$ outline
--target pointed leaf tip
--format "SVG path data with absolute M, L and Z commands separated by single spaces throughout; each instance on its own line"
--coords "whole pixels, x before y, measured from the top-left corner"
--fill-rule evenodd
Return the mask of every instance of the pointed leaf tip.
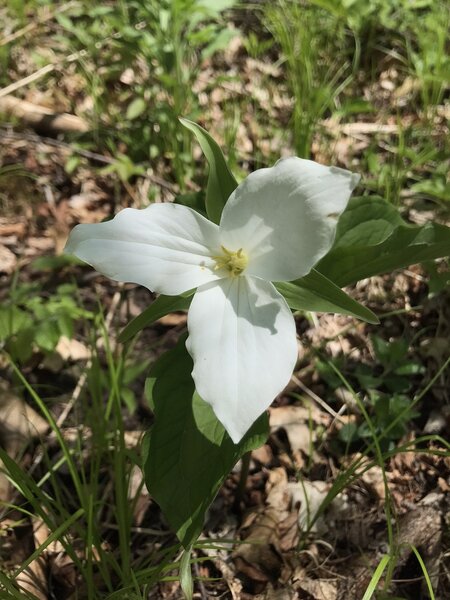
M 209 219 L 215 223 L 219 223 L 223 208 L 229 197 L 237 186 L 237 182 L 230 170 L 221 149 L 217 143 L 207 131 L 198 124 L 180 116 L 179 120 L 182 125 L 194 133 L 209 164 L 209 173 L 206 194 L 206 208 Z

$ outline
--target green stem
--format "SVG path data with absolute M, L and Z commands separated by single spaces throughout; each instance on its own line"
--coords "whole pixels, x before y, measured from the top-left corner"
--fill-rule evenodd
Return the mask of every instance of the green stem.
M 249 471 L 251 456 L 251 452 L 246 452 L 243 456 L 241 460 L 241 468 L 239 481 L 236 490 L 235 499 L 234 503 L 237 508 L 242 500 L 243 500 L 247 482 Z

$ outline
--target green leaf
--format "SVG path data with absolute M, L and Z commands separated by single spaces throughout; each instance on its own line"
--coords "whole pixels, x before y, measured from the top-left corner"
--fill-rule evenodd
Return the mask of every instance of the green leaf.
M 132 320 L 121 332 L 118 339 L 122 343 L 126 342 L 144 328 L 160 318 L 171 312 L 179 311 L 188 309 L 191 301 L 191 297 L 175 296 L 170 296 L 160 295 L 154 302 L 139 315 Z
M 224 206 L 230 195 L 238 185 L 226 162 L 223 153 L 218 145 L 208 132 L 197 124 L 184 118 L 179 118 L 182 125 L 192 131 L 195 135 L 209 164 L 209 174 L 206 193 L 206 208 L 209 219 L 215 223 L 219 223 L 221 214 Z
M 154 366 L 150 374 L 155 381 L 152 392 L 155 415 L 155 422 L 143 445 L 143 459 L 146 484 L 151 494 L 159 504 L 168 522 L 185 548 L 189 548 L 201 532 L 205 513 L 231 469 L 243 454 L 262 445 L 268 437 L 268 421 L 267 414 L 262 415 L 239 444 L 235 445 L 208 405 L 196 394 L 191 374 L 193 366 L 192 361 L 185 347 L 184 335 L 175 348 L 161 357 Z
M 193 583 L 191 567 L 191 556 L 192 548 L 188 547 L 183 553 L 180 560 L 180 584 L 184 594 L 186 600 L 192 600 L 193 596 Z
M 205 210 L 205 195 L 203 191 L 196 192 L 191 192 L 177 195 L 174 200 L 175 203 L 191 208 L 201 214 L 205 217 L 207 217 Z
M 66 266 L 77 265 L 81 265 L 85 264 L 85 263 L 73 255 L 61 254 L 62 255 L 48 256 L 43 256 L 36 259 L 31 262 L 31 266 L 33 270 L 55 270 L 60 269 Z
M 131 415 L 135 412 L 137 405 L 135 393 L 129 388 L 122 388 L 121 393 L 121 398 L 126 406 Z
M 60 337 L 60 333 L 56 322 L 49 320 L 47 320 L 42 322 L 37 326 L 35 336 L 35 340 L 38 346 L 42 349 L 48 351 L 53 351 L 56 346 L 58 342 Z
M 67 174 L 70 175 L 75 171 L 82 162 L 82 160 L 80 156 L 74 154 L 74 155 L 70 156 L 66 162 L 64 167 Z
M 70 339 L 74 336 L 74 324 L 71 315 L 66 312 L 60 312 L 57 316 L 57 323 L 61 334 L 65 336 Z
M 365 592 L 362 600 L 370 600 L 373 596 L 376 590 L 379 581 L 389 563 L 393 558 L 389 555 L 384 555 L 381 559 L 373 575 Z
M 439 293 L 450 285 L 450 271 L 447 264 L 444 265 L 444 270 L 438 270 L 436 262 L 431 261 L 426 261 L 424 265 L 428 276 L 428 287 L 429 295 L 433 295 Z
M 439 224 L 429 223 L 423 226 L 412 226 L 405 223 L 394 207 L 381 198 L 353 198 L 339 221 L 335 243 L 330 251 L 316 266 L 317 270 L 341 287 L 354 283 L 362 279 L 428 260 L 444 257 L 450 255 L 450 228 Z
M 375 196 L 369 197 L 362 197 L 351 199 L 347 208 L 341 216 L 338 222 L 334 247 L 365 244 L 370 245 L 375 245 L 384 241 L 394 231 L 395 227 L 404 223 L 397 209 L 391 204 L 379 197 Z
M 198 4 L 199 8 L 204 8 L 217 14 L 227 9 L 231 8 L 237 4 L 237 0 L 198 0 L 197 4 Z
M 13 359 L 19 362 L 25 362 L 30 358 L 33 352 L 33 345 L 35 333 L 34 327 L 29 327 L 31 328 L 22 329 L 14 336 L 9 339 L 7 346 L 8 351 L 11 355 Z
M 0 341 L 6 340 L 8 337 L 17 333 L 22 329 L 26 328 L 32 325 L 32 321 L 29 314 L 15 306 L 11 306 L 7 307 L 0 307 Z
M 138 97 L 133 100 L 128 106 L 126 114 L 126 119 L 133 120 L 140 116 L 147 108 L 147 104 L 143 98 Z
M 213 56 L 216 52 L 221 51 L 228 47 L 230 41 L 238 35 L 239 35 L 239 30 L 229 27 L 219 31 L 212 41 L 204 47 L 201 53 L 202 59 L 205 60 Z
M 343 314 L 353 316 L 373 324 L 379 323 L 377 316 L 369 309 L 359 303 L 348 295 L 331 281 L 314 269 L 306 276 L 293 282 L 281 282 L 275 284 L 277 289 L 285 298 L 289 306 L 294 310 L 304 310 L 316 312 L 329 312 Z

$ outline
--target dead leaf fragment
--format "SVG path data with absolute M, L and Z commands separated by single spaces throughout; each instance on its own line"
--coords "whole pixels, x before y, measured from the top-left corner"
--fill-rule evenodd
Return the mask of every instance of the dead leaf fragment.
M 305 530 L 309 527 L 316 515 L 331 486 L 327 483 L 323 481 L 313 481 L 303 480 L 295 483 L 289 483 L 287 486 L 292 498 L 292 503 L 298 510 L 298 522 L 301 530 Z M 323 531 L 327 528 L 323 517 L 319 517 L 311 527 L 311 531 Z
M 129 478 L 128 498 L 133 507 L 133 523 L 138 526 L 142 524 L 147 510 L 151 503 L 150 495 L 145 485 L 142 471 L 136 464 L 132 468 Z
M 234 553 L 234 557 L 237 569 L 255 581 L 266 582 L 271 580 L 275 581 L 278 577 L 281 571 L 282 559 L 276 548 L 277 536 L 277 528 L 279 521 L 279 514 L 277 510 L 271 507 L 267 507 L 256 520 L 252 526 L 248 535 L 243 543 L 239 544 Z
M 187 313 L 170 313 L 162 317 L 157 322 L 165 326 L 171 326 L 169 327 L 185 324 L 187 321 Z
M 55 349 L 64 361 L 70 360 L 75 361 L 84 360 L 88 360 L 91 354 L 89 348 L 82 343 L 75 339 L 70 339 L 63 335 L 59 340 L 59 341 Z
M 251 459 L 260 463 L 265 466 L 269 465 L 269 464 L 273 459 L 273 454 L 272 450 L 268 444 L 266 444 L 257 449 L 252 451 Z
M 381 469 L 378 465 L 376 465 L 364 472 L 361 478 L 364 482 L 373 492 L 381 501 L 385 499 L 385 486 L 384 482 L 383 473 Z
M 39 437 L 44 435 L 48 429 L 48 423 L 31 407 L 21 399 L 17 397 L 8 391 L 4 385 L 0 389 L 1 394 L 0 399 L 0 436 L 7 451 L 13 457 L 23 444 L 34 437 Z
M 48 600 L 48 583 L 46 575 L 47 565 L 47 552 L 44 550 L 36 559 L 32 561 L 24 571 L 18 575 L 17 582 L 23 591 L 28 591 L 39 600 Z M 33 529 L 34 545 L 35 549 L 39 547 L 48 539 L 50 532 L 43 520 L 38 517 L 33 520 Z
M 27 101 L 8 95 L 4 95 L 0 100 L 0 109 L 7 114 L 13 115 L 39 130 L 57 132 L 61 131 L 80 132 L 84 132 L 88 131 L 88 124 L 81 118 L 75 115 L 65 113 L 59 114 L 42 105 L 37 105 Z
M 263 594 L 259 594 L 254 597 L 254 600 L 294 600 L 298 598 L 297 594 L 293 588 L 289 586 L 284 586 L 278 589 L 274 589 L 272 585 L 268 584 L 267 588 Z
M 9 275 L 16 269 L 17 259 L 14 253 L 1 243 L 0 246 L 0 273 L 5 273 Z
M 337 600 L 338 586 L 336 582 L 322 579 L 303 578 L 295 588 L 310 595 L 307 597 L 313 600 Z

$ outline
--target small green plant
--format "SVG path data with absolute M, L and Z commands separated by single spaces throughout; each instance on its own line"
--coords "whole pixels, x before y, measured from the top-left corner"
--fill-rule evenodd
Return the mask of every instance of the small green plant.
M 333 49 L 343 45 L 345 33 L 341 23 L 331 13 L 310 4 L 287 0 L 281 0 L 276 3 L 265 4 L 264 22 L 282 51 L 280 62 L 284 63 L 288 82 L 294 103 L 292 118 L 293 132 L 293 145 L 298 156 L 306 158 L 310 157 L 313 137 L 317 130 L 319 120 L 332 112 L 336 107 L 336 100 L 351 81 L 350 66 L 347 62 L 338 62 L 332 58 Z
M 63 284 L 58 286 L 55 293 L 48 295 L 44 293 L 38 284 L 30 283 L 20 283 L 16 280 L 7 299 L 0 308 L 0 342 L 5 350 L 9 353 L 14 360 L 21 364 L 27 362 L 34 352 L 38 350 L 46 354 L 51 353 L 56 347 L 61 337 L 72 338 L 74 334 L 75 322 L 80 319 L 93 319 L 93 313 L 80 307 L 76 297 L 76 286 L 72 284 Z
M 404 128 L 401 119 L 397 119 L 398 131 L 389 143 L 383 144 L 383 152 L 378 148 L 379 140 L 374 141 L 367 150 L 363 159 L 371 176 L 367 182 L 367 186 L 384 197 L 395 205 L 401 208 L 405 194 L 416 198 L 430 196 L 435 198 L 445 196 L 445 186 L 442 181 L 442 176 L 437 165 L 442 169 L 445 163 L 441 162 L 444 152 L 431 140 L 426 127 L 412 127 Z M 428 175 L 429 179 L 423 179 L 424 174 Z
M 348 378 L 356 382 L 356 389 L 361 390 L 364 404 L 372 421 L 373 427 L 379 436 L 389 428 L 389 434 L 385 438 L 382 445 L 384 449 L 392 448 L 392 442 L 398 440 L 407 432 L 408 424 L 419 414 L 416 408 L 412 406 L 408 393 L 413 385 L 413 377 L 423 374 L 425 369 L 418 361 L 410 359 L 409 352 L 410 344 L 405 338 L 387 342 L 377 335 L 371 335 L 371 342 L 376 361 L 375 365 L 359 363 L 351 367 L 347 365 L 343 357 L 334 360 L 332 364 L 328 361 L 319 359 L 317 365 L 318 371 L 333 391 L 341 386 L 343 380 L 337 375 L 336 369 Z M 360 422 L 351 422 L 343 426 L 339 432 L 339 439 L 347 444 L 360 441 L 371 439 L 373 432 L 368 426 L 366 421 Z M 394 421 L 396 426 L 391 426 Z
M 450 7 L 448 3 L 438 0 L 428 4 L 428 9 L 415 23 L 411 22 L 411 30 L 406 30 L 405 37 L 408 58 L 413 76 L 417 79 L 420 93 L 420 105 L 424 112 L 426 118 L 432 119 L 436 112 L 436 107 L 442 103 L 444 93 L 450 79 L 450 57 L 448 51 L 448 34 L 450 23 Z

